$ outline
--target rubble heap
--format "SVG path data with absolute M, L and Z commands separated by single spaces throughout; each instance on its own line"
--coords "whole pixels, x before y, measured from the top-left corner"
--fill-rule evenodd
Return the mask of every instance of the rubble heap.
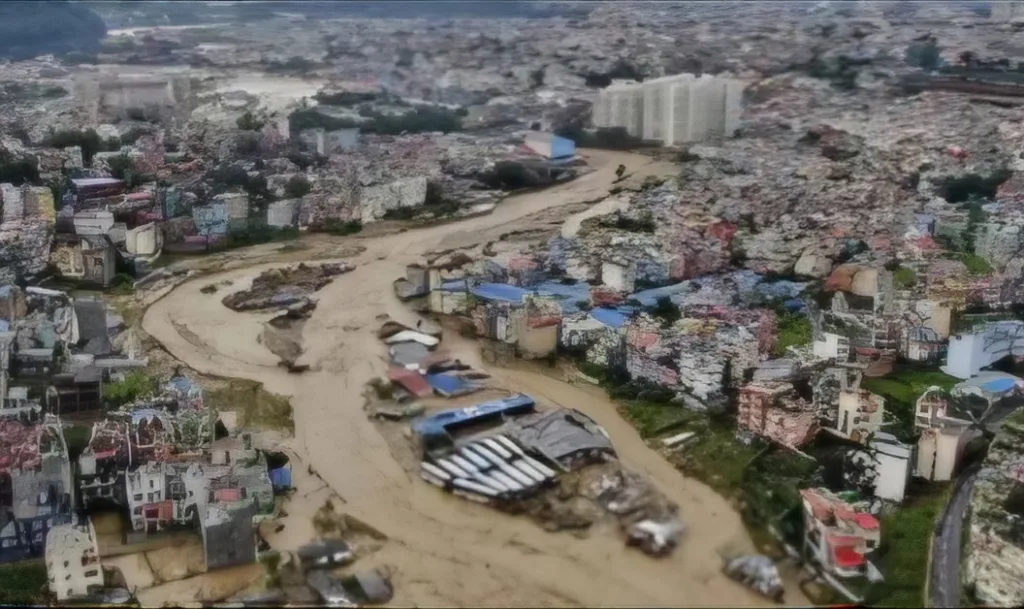
M 311 266 L 303 263 L 296 266 L 269 270 L 259 275 L 253 282 L 250 288 L 224 296 L 222 301 L 224 305 L 236 311 L 245 311 L 281 308 L 296 309 L 308 309 L 315 305 L 310 295 L 332 282 L 335 276 L 352 271 L 353 267 L 344 263 L 323 264 Z

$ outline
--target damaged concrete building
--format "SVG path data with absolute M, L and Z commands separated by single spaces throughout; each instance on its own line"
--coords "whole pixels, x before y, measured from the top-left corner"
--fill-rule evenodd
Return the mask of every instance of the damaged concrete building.
M 50 530 L 45 543 L 45 561 L 48 577 L 49 588 L 59 602 L 94 594 L 104 587 L 104 576 L 99 557 L 99 552 L 95 530 L 90 522 L 83 526 L 68 524 L 57 525 Z
M 981 435 L 982 431 L 975 426 L 975 418 L 963 404 L 948 392 L 934 386 L 924 392 L 918 399 L 915 405 L 915 414 L 914 425 L 921 433 L 917 446 L 917 457 L 914 472 L 916 476 L 933 481 L 951 481 L 955 475 L 959 461 L 968 442 L 972 439 Z
M 818 429 L 818 418 L 816 409 L 813 403 L 799 395 L 793 384 L 787 381 L 756 381 L 743 386 L 739 391 L 737 417 L 738 437 L 742 439 L 751 436 L 758 436 L 790 448 L 797 448 L 809 442 L 816 436 Z
M 47 534 L 51 527 L 70 522 L 74 493 L 71 467 L 60 421 L 51 415 L 43 415 L 38 407 L 0 408 L 0 563 L 41 557 L 44 553 Z
M 880 523 L 874 516 L 855 507 L 827 489 L 801 489 L 804 518 L 804 538 L 803 555 L 820 569 L 825 578 L 838 587 L 834 580 L 864 577 L 877 580 L 881 575 L 867 559 L 866 555 L 877 549 L 880 541 Z
M 211 569 L 253 562 L 255 558 L 254 525 L 274 512 L 273 490 L 263 453 L 252 448 L 249 435 L 214 440 L 217 413 L 203 407 L 201 397 L 197 400 L 195 388 L 183 379 L 174 379 L 158 397 L 149 400 L 150 408 L 136 407 L 94 424 L 89 444 L 78 461 L 84 504 L 115 504 L 127 510 L 135 534 L 145 536 L 176 526 L 196 526 L 203 537 L 207 568 Z M 233 539 L 232 543 L 225 545 L 223 539 Z

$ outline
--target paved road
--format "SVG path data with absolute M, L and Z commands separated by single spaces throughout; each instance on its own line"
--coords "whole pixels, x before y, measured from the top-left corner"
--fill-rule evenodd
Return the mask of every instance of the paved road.
M 977 474 L 977 467 L 963 473 L 957 482 L 955 490 L 940 520 L 940 527 L 935 537 L 932 552 L 931 579 L 929 589 L 930 603 L 933 607 L 950 608 L 960 607 L 961 586 L 960 575 L 962 530 Z

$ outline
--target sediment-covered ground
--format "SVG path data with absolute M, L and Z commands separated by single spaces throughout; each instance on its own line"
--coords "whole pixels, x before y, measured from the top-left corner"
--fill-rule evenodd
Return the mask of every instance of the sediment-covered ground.
M 578 387 L 527 368 L 489 369 L 496 384 L 534 396 L 542 407 L 564 406 L 580 409 L 607 429 L 624 465 L 644 475 L 677 504 L 688 531 L 674 555 L 658 561 L 626 547 L 615 531 L 594 530 L 582 540 L 563 533 L 548 533 L 527 518 L 512 516 L 444 494 L 409 474 L 362 408 L 364 383 L 386 371 L 384 348 L 376 336 L 380 315 L 411 324 L 415 317 L 393 296 L 391 281 L 426 254 L 483 244 L 511 232 L 556 228 L 582 203 L 606 197 L 620 162 L 635 176 L 669 175 L 675 168 L 637 155 L 595 152 L 587 155 L 597 171 L 565 185 L 508 199 L 493 214 L 455 223 L 362 240 L 366 250 L 343 261 L 356 268 L 317 291 L 319 305 L 303 326 L 303 353 L 298 362 L 312 367 L 304 376 L 291 375 L 277 366 L 279 358 L 258 343 L 265 315 L 233 312 L 222 304 L 223 297 L 251 285 L 252 279 L 275 264 L 258 264 L 185 283 L 151 306 L 144 317 L 143 327 L 175 356 L 200 372 L 262 381 L 268 390 L 290 396 L 296 419 L 291 449 L 344 500 L 339 508 L 383 532 L 389 539 L 374 558 L 394 568 L 395 605 L 504 606 L 634 606 L 649 605 L 758 606 L 768 602 L 722 576 L 719 548 L 750 544 L 736 511 L 708 487 L 684 477 L 646 444 L 600 391 Z M 473 343 L 449 336 L 445 346 L 465 362 L 483 367 Z M 808 604 L 792 584 L 786 600 L 795 604 Z M 232 284 L 206 295 L 202 287 L 226 280 Z M 310 246 L 309 259 L 318 258 L 317 247 L 337 247 L 327 242 Z

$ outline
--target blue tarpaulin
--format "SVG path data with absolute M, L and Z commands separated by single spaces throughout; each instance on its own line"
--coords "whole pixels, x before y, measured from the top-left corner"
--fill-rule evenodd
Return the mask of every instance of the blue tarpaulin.
M 468 391 L 472 388 L 464 379 L 450 374 L 427 374 L 425 376 L 428 384 L 438 393 L 444 396 L 451 396 L 460 394 Z
M 565 284 L 555 281 L 546 281 L 535 286 L 534 288 L 540 296 L 556 297 L 564 315 L 579 312 L 579 302 L 589 302 L 590 296 L 590 286 L 584 282 L 580 282 L 573 284 Z
M 642 306 L 648 307 L 656 305 L 658 298 L 669 296 L 686 291 L 690 285 L 690 281 L 685 281 L 676 284 L 637 292 L 628 298 L 639 301 Z
M 506 284 L 494 283 L 482 283 L 471 289 L 471 293 L 477 297 L 489 300 L 513 302 L 521 303 L 527 295 L 531 294 L 531 291 L 519 287 Z
M 283 467 L 271 470 L 270 470 L 269 474 L 272 484 L 272 486 L 275 491 L 291 489 L 292 487 L 291 471 L 290 467 Z
M 627 320 L 627 315 L 615 309 L 603 308 L 595 308 L 590 313 L 591 317 L 610 327 L 619 328 L 624 326 Z

